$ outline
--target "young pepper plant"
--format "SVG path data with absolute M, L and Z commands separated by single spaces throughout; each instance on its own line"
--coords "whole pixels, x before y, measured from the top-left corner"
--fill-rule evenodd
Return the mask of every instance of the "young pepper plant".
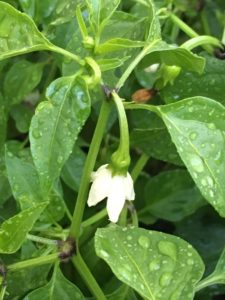
M 0 231 L 0 262 L 1 288 L 0 299 L 88 299 L 91 295 L 95 299 L 145 299 L 156 300 L 201 299 L 202 290 L 214 284 L 224 284 L 224 250 L 214 270 L 209 270 L 206 278 L 202 279 L 205 267 L 197 242 L 192 244 L 178 236 L 154 230 L 154 223 L 159 219 L 164 219 L 173 223 L 179 233 L 180 222 L 206 205 L 211 214 L 214 208 L 221 217 L 225 217 L 224 162 L 224 109 L 220 95 L 213 100 L 212 93 L 205 95 L 195 87 L 199 84 L 192 80 L 194 94 L 189 95 L 180 90 L 173 95 L 174 87 L 189 84 L 186 80 L 191 75 L 203 83 L 210 70 L 210 61 L 214 59 L 214 48 L 222 54 L 223 47 L 219 38 L 211 36 L 204 26 L 207 21 L 203 10 L 204 27 L 200 35 L 180 18 L 182 9 L 175 0 L 173 5 L 150 0 L 132 1 L 56 1 L 20 1 L 0 2 L 0 187 L 1 224 Z M 152 104 L 130 101 L 132 93 L 139 87 L 154 97 Z M 157 168 L 157 176 L 149 176 L 149 168 Z M 201 46 L 207 53 L 191 52 Z M 180 30 L 188 36 L 185 41 Z M 217 90 L 223 90 L 220 82 Z M 103 201 L 106 197 L 107 201 L 106 209 Z M 217 60 L 218 69 L 223 68 Z

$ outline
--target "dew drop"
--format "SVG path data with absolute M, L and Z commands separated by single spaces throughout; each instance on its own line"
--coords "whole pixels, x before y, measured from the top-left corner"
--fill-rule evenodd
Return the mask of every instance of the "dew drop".
M 102 250 L 101 249 L 100 254 L 105 258 L 109 257 L 109 255 L 106 251 Z
M 177 254 L 177 248 L 175 244 L 171 242 L 165 241 L 160 241 L 158 244 L 159 251 L 163 254 L 168 256 L 174 260 L 176 260 Z
M 160 278 L 160 281 L 159 282 L 162 287 L 168 286 L 170 283 L 172 279 L 172 274 L 169 272 L 164 273 Z
M 190 164 L 191 162 L 192 167 L 194 170 L 195 171 L 199 173 L 203 172 L 204 170 L 204 166 L 202 161 L 200 157 L 196 155 L 192 155 L 190 159 Z
M 187 262 L 188 265 L 193 265 L 194 264 L 194 260 L 192 259 L 188 259 Z
M 149 265 L 149 266 L 150 271 L 155 271 L 160 269 L 160 261 L 158 260 L 153 260 Z
M 37 129 L 33 129 L 32 134 L 33 138 L 36 139 L 40 138 L 42 136 L 41 132 Z
M 144 248 L 147 249 L 149 247 L 150 243 L 149 239 L 147 238 L 149 237 L 144 236 L 140 236 L 138 240 L 139 245 Z
M 195 140 L 197 136 L 197 133 L 195 132 L 191 132 L 189 136 L 191 140 Z

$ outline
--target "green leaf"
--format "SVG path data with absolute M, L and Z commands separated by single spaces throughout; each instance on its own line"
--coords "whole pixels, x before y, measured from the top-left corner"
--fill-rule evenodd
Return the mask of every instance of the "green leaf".
M 98 229 L 95 236 L 95 244 L 97 255 L 107 262 L 118 279 L 130 286 L 146 299 L 152 300 L 165 299 L 193 299 L 194 295 L 194 288 L 196 284 L 202 276 L 204 271 L 204 265 L 200 257 L 194 248 L 189 244 L 183 240 L 177 237 L 163 233 L 133 227 L 123 228 L 116 226 L 106 228 Z
M 182 71 L 179 76 L 175 80 L 173 85 L 168 85 L 163 89 L 160 92 L 163 98 L 166 103 L 171 103 L 183 99 L 195 96 L 202 96 L 214 99 L 224 104 L 225 104 L 224 93 L 224 87 L 225 73 L 224 75 L 225 61 L 221 60 L 212 56 L 204 55 L 206 61 L 206 65 L 203 74 L 197 74 L 192 72 Z
M 39 50 L 47 50 L 51 44 L 38 30 L 35 24 L 32 19 L 25 14 L 20 12 L 8 4 L 4 2 L 0 2 L 0 60 L 3 59 L 21 54 Z
M 23 210 L 41 202 L 43 202 L 43 195 L 40 186 L 39 178 L 37 172 L 35 168 L 31 163 L 23 161 L 23 160 L 18 158 L 8 151 L 6 151 L 6 155 L 5 157 L 8 176 L 12 191 L 15 198 L 19 203 L 22 210 Z
M 27 133 L 29 130 L 31 119 L 33 115 L 33 112 L 29 107 L 22 104 L 18 104 L 18 105 L 13 106 L 10 112 L 11 117 L 14 119 L 17 130 L 22 133 Z
M 162 172 L 158 175 L 151 178 L 146 185 L 144 190 L 145 192 L 145 202 L 146 204 L 143 210 L 144 214 L 150 214 L 158 218 L 164 219 L 169 221 L 176 222 L 181 220 L 185 217 L 193 213 L 200 207 L 204 205 L 205 203 L 199 191 L 186 170 L 179 170 L 175 170 L 164 172 Z
M 7 119 L 8 119 L 5 107 L 5 102 L 3 97 L 1 93 L 0 94 L 0 151 L 1 151 L 3 146 L 5 142 L 7 126 Z
M 62 167 L 68 158 L 72 151 L 73 147 L 78 135 L 88 116 L 90 111 L 90 101 L 89 96 L 85 82 L 82 79 L 75 76 L 65 77 L 56 79 L 48 88 L 46 94 L 48 100 L 40 103 L 36 110 L 35 116 L 32 119 L 30 131 L 30 135 L 31 149 L 34 162 L 39 174 L 42 186 L 48 190 L 51 186 L 53 182 L 59 175 Z
M 81 177 L 86 157 L 86 156 L 82 150 L 77 146 L 75 146 L 72 153 L 62 169 L 62 173 L 61 175 L 64 182 L 72 189 L 76 191 L 78 191 L 80 186 Z
M 9 219 L 3 222 L 0 228 L 0 253 L 6 253 L 8 254 L 16 252 L 21 246 L 26 238 L 27 233 L 31 230 L 34 224 L 40 216 L 48 203 L 40 203 L 29 208 L 21 212 Z
M 134 48 L 143 47 L 145 44 L 145 42 L 139 41 L 135 41 L 127 39 L 121 38 L 113 38 L 115 39 L 111 39 L 102 44 L 98 45 L 96 48 L 96 53 L 99 54 L 103 54 L 128 48 Z
M 59 267 L 57 266 L 54 270 L 53 275 L 49 283 L 46 285 L 38 289 L 33 291 L 27 295 L 24 299 L 25 300 L 37 300 L 41 299 L 46 300 L 70 300 L 74 299 L 79 300 L 85 300 L 85 298 L 77 287 L 71 282 L 65 278 L 61 271 Z
M 157 63 L 163 63 L 170 66 L 176 65 L 187 70 L 196 71 L 194 72 L 202 73 L 204 69 L 205 63 L 205 59 L 202 57 L 197 55 L 186 49 L 177 47 L 177 46 L 167 44 L 166 42 L 160 40 L 156 40 L 149 44 L 149 50 L 144 58 L 141 62 L 139 66 L 141 68 L 145 68 L 152 64 Z
M 96 61 L 100 68 L 102 72 L 117 68 L 118 67 L 122 65 L 123 65 L 124 62 L 130 58 L 130 56 L 125 56 L 127 57 L 120 58 L 98 59 Z
M 216 209 L 221 216 L 225 217 L 225 188 L 224 184 L 225 144 L 224 134 L 225 124 L 225 108 L 220 104 L 210 99 L 199 97 L 193 97 L 195 98 L 186 99 L 173 104 L 158 107 L 158 110 L 162 118 L 166 125 L 179 154 L 205 199 Z
M 109 0 L 98 0 L 100 1 L 92 0 L 86 0 L 87 6 L 88 6 L 90 22 L 95 31 L 98 32 L 99 30 L 100 25 L 102 25 L 101 27 L 103 27 L 102 23 L 106 23 L 107 21 L 113 14 L 117 8 L 121 1 L 122 0 L 117 0 L 113 1 Z
M 43 63 L 32 63 L 24 59 L 22 59 L 12 65 L 7 74 L 5 78 L 3 88 L 5 99 L 11 105 L 17 104 L 21 102 L 24 98 L 29 93 L 38 85 L 41 79 L 44 65 Z

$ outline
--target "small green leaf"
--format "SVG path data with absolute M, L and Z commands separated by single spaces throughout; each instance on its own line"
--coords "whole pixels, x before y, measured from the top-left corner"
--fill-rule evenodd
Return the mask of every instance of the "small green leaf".
M 17 104 L 22 101 L 24 97 L 34 89 L 39 83 L 41 79 L 43 70 L 44 64 L 38 63 L 32 63 L 24 59 L 22 59 L 12 65 L 7 74 L 4 81 L 3 89 L 6 100 L 8 102 L 12 105 Z
M 193 72 L 182 71 L 175 81 L 173 85 L 168 85 L 163 89 L 160 92 L 163 98 L 166 103 L 170 103 L 187 98 L 195 96 L 201 96 L 211 98 L 225 104 L 224 91 L 224 85 L 225 75 L 224 71 L 225 65 L 225 61 L 205 54 L 206 64 L 203 74 L 197 74 Z
M 44 203 L 44 202 L 33 206 L 21 212 L 9 219 L 3 222 L 0 228 L 0 253 L 6 253 L 8 254 L 16 252 L 20 248 L 24 241 L 28 232 L 31 230 L 34 224 L 40 216 L 47 204 L 48 203 Z
M 85 300 L 85 298 L 77 287 L 71 282 L 65 278 L 60 269 L 57 265 L 54 270 L 53 275 L 49 283 L 46 285 L 33 291 L 27 295 L 24 299 L 25 300 L 41 300 L 39 299 L 46 300 L 70 300 L 74 299 L 79 300 Z
M 146 205 L 142 211 L 146 214 L 150 214 L 156 217 L 170 221 L 175 222 L 182 220 L 185 217 L 195 212 L 198 208 L 202 206 L 207 203 L 203 199 L 199 191 L 195 185 L 187 171 L 177 169 L 179 170 L 175 170 L 164 172 L 162 172 L 158 175 L 151 178 L 147 183 L 145 187 L 145 201 Z
M 128 48 L 134 48 L 143 47 L 145 44 L 145 42 L 141 41 L 135 41 L 123 38 L 115 38 L 113 39 L 107 40 L 106 42 L 97 46 L 96 51 L 97 54 L 103 54 Z
M 56 80 L 48 87 L 46 94 L 48 100 L 40 103 L 36 110 L 35 116 L 32 119 L 30 133 L 31 150 L 35 165 L 39 174 L 42 186 L 48 190 L 51 186 L 53 182 L 59 175 L 62 167 L 72 151 L 73 147 L 78 135 L 88 116 L 90 111 L 90 101 L 89 96 L 85 82 L 80 78 L 72 76 L 70 77 L 63 77 Z
M 122 58 L 120 58 L 98 59 L 96 61 L 100 68 L 102 72 L 117 68 L 118 67 L 122 65 L 123 65 L 124 62 L 130 58 L 130 56 L 126 56 Z
M 221 216 L 225 217 L 225 188 L 224 184 L 225 144 L 224 134 L 225 124 L 225 108 L 219 103 L 207 98 L 199 97 L 187 99 L 173 104 L 158 107 L 158 110 L 162 118 L 166 125 L 179 154 L 205 199 L 216 209 Z
M 0 2 L 0 60 L 3 59 L 21 54 L 39 50 L 47 50 L 51 44 L 38 30 L 35 24 L 31 18 L 25 14 L 20 12 L 8 4 L 4 2 Z
M 202 57 L 197 55 L 186 49 L 177 47 L 177 46 L 167 44 L 167 43 L 161 40 L 156 40 L 150 43 L 149 51 L 141 62 L 139 66 L 141 68 L 145 68 L 152 64 L 157 63 L 163 63 L 170 66 L 174 66 L 175 65 L 185 69 L 201 73 L 203 72 L 205 64 L 205 59 Z
M 97 255 L 107 262 L 116 276 L 123 282 L 130 286 L 134 289 L 143 297 L 150 300 L 167 299 L 193 299 L 194 295 L 194 288 L 196 284 L 202 277 L 204 270 L 204 265 L 200 257 L 194 248 L 189 244 L 183 240 L 177 237 L 163 233 L 133 227 L 129 228 L 123 228 L 116 226 L 106 228 L 98 229 L 95 238 L 95 244 Z
M 18 104 L 18 105 L 13 106 L 10 112 L 11 117 L 14 119 L 15 123 L 16 126 L 19 132 L 23 133 L 27 133 L 29 130 L 31 119 L 33 115 L 33 112 L 29 107 L 22 104 Z

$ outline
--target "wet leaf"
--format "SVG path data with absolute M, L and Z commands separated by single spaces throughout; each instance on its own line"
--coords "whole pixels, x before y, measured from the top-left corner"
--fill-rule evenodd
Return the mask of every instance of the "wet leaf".
M 114 273 L 120 280 L 133 288 L 143 297 L 150 300 L 167 299 L 193 299 L 194 295 L 194 288 L 196 284 L 202 277 L 204 270 L 204 265 L 200 257 L 190 244 L 179 238 L 174 236 L 158 232 L 137 228 L 123 228 L 112 226 L 113 227 L 98 229 L 95 238 L 95 245 L 97 254 L 108 263 Z
M 0 2 L 0 60 L 17 55 L 34 51 L 41 50 L 47 50 L 51 44 L 38 30 L 35 24 L 32 19 L 25 14 L 21 13 L 10 5 L 4 2 Z
M 0 228 L 0 253 L 6 253 L 8 254 L 16 252 L 21 246 L 25 239 L 27 234 L 32 228 L 34 224 L 40 216 L 48 203 L 40 203 L 29 208 L 21 212 L 7 220 L 3 222 Z
M 225 216 L 225 197 L 224 174 L 225 152 L 225 141 L 224 137 L 225 121 L 225 108 L 219 103 L 207 98 L 199 97 L 195 97 L 172 104 L 164 106 L 158 107 L 158 110 L 162 117 L 166 125 L 179 154 L 205 199 L 216 209 L 221 216 Z
M 88 116 L 90 111 L 90 104 L 89 95 L 85 83 L 82 79 L 72 76 L 70 77 L 63 77 L 56 80 L 48 87 L 46 94 L 48 100 L 40 103 L 36 110 L 35 116 L 32 119 L 30 133 L 31 150 L 35 165 L 38 171 L 43 188 L 48 190 L 59 175 L 62 168 L 72 151 L 73 147 L 78 135 Z
M 55 267 L 52 278 L 48 284 L 29 293 L 24 299 L 25 300 L 37 300 L 41 299 L 46 300 L 69 300 L 74 299 L 78 300 L 82 300 L 86 299 L 84 297 L 78 288 L 71 282 L 65 278 L 61 271 L 59 267 Z

